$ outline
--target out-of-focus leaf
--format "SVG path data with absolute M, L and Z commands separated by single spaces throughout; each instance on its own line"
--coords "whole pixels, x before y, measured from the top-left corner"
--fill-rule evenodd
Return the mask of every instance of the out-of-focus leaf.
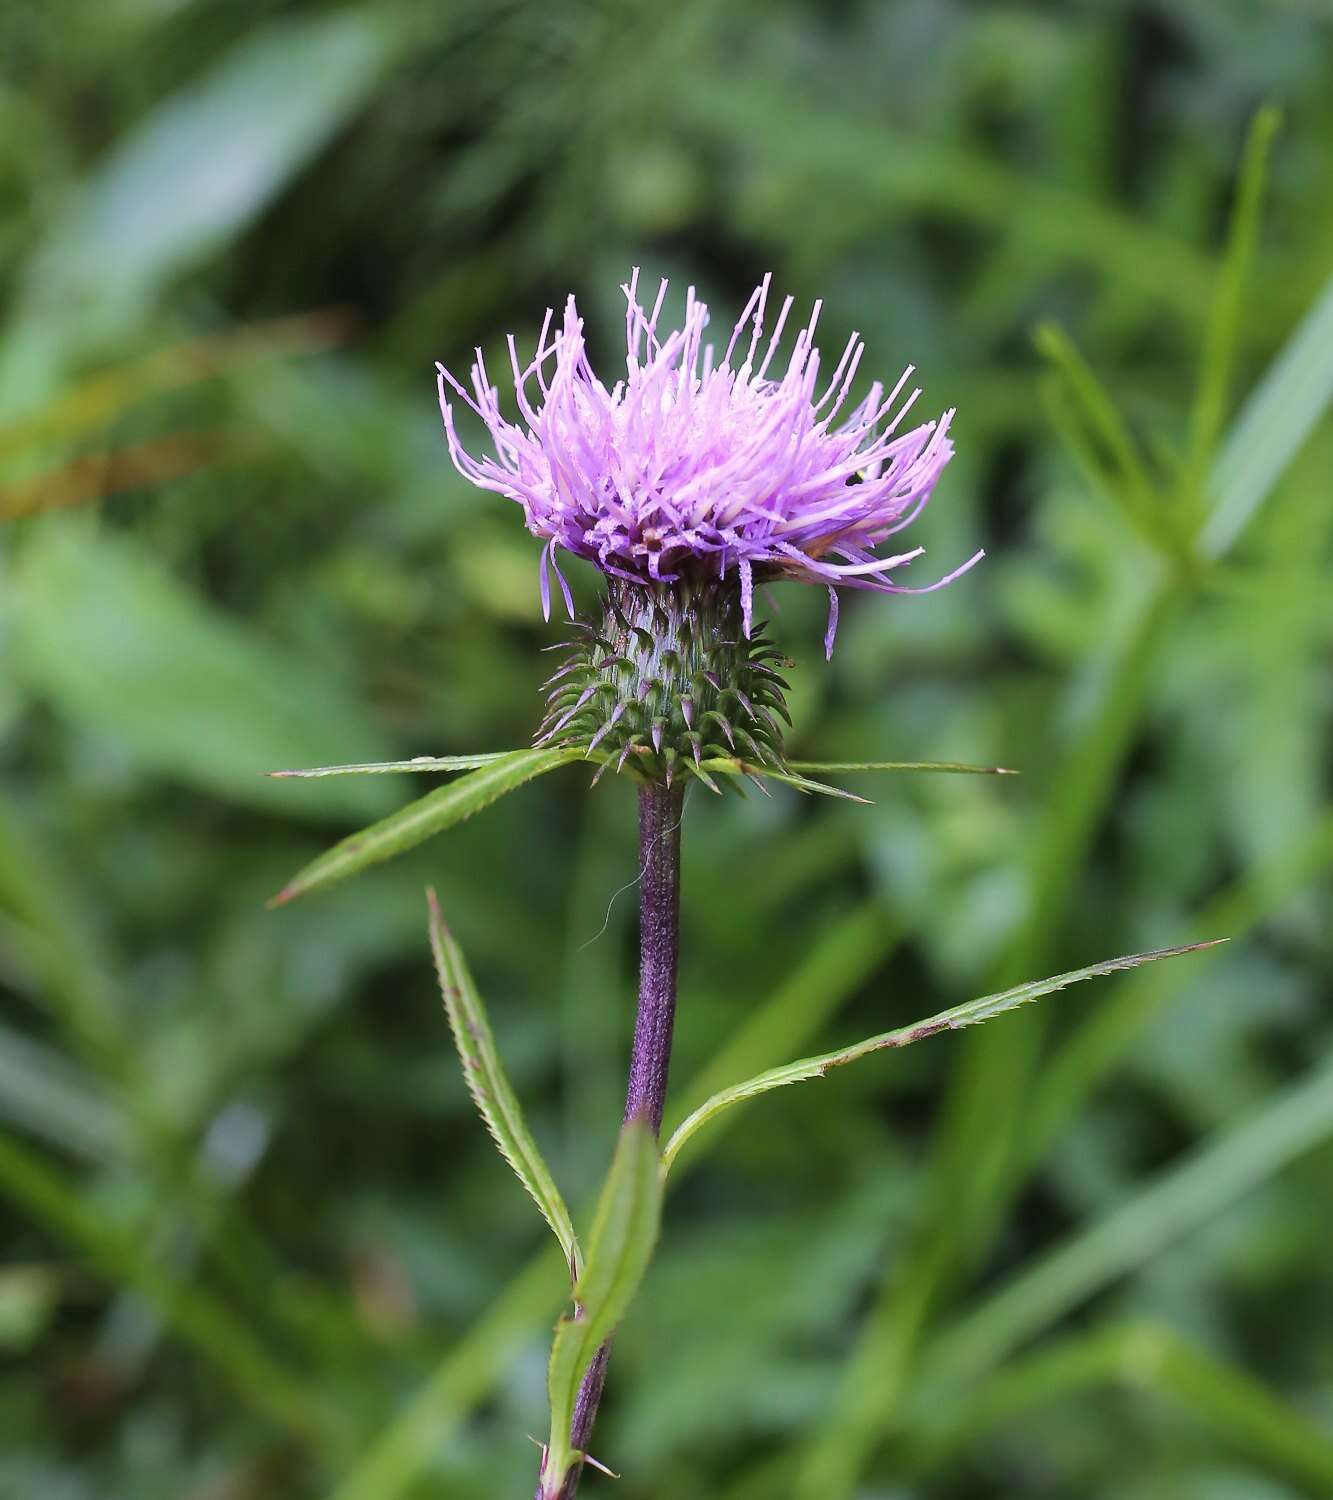
M 99 1161 L 126 1155 L 131 1137 L 125 1117 L 106 1094 L 100 1079 L 61 1054 L 9 1027 L 0 1026 L 0 1116 L 66 1151 L 72 1151 Z M 0 924 L 0 940 L 7 936 Z
M 573 1279 L 577 1283 L 581 1269 L 581 1257 L 570 1214 L 528 1125 L 499 1055 L 487 1014 L 460 948 L 443 919 L 434 890 L 427 891 L 431 945 L 441 992 L 468 1089 L 498 1148 L 540 1210 L 560 1244 Z
M 273 765 L 314 759 L 331 744 L 362 744 L 377 752 L 384 744 L 355 700 L 337 683 L 237 621 L 225 618 L 188 590 L 130 541 L 72 518 L 48 518 L 27 537 L 5 600 L 14 622 L 14 662 L 34 693 L 48 700 L 86 733 L 110 738 L 146 768 L 172 775 L 211 794 L 271 809 L 283 805 L 293 816 L 364 815 L 385 808 L 388 788 L 372 782 L 322 783 L 313 798 L 293 797 L 262 774 Z
M 125 409 L 154 394 L 224 375 L 259 361 L 322 352 L 346 340 L 350 319 L 337 311 L 318 311 L 202 336 L 115 365 L 83 381 L 38 412 L 0 429 L 0 457 L 27 445 L 55 438 L 71 438 L 98 427 Z
M 301 895 L 330 885 L 370 866 L 411 849 L 424 840 L 472 816 L 502 796 L 538 776 L 582 757 L 579 750 L 531 750 L 514 752 L 424 796 L 372 826 L 346 838 L 311 862 L 292 879 L 270 904 L 279 906 Z
M 877 1051 L 901 1048 L 945 1030 L 958 1030 L 984 1022 L 1013 1009 L 1081 981 L 1215 946 L 1212 941 L 1118 957 L 967 1002 L 904 1028 L 880 1034 L 852 1046 L 774 1068 L 714 1095 L 685 1119 L 672 1134 L 663 1152 L 663 1170 L 668 1169 L 688 1139 L 713 1117 L 733 1105 L 774 1089 L 827 1075 L 829 1071 Z
M 1034 342 L 1053 370 L 1045 389 L 1049 414 L 1081 468 L 1151 547 L 1168 556 L 1179 552 L 1182 540 L 1154 485 L 1133 436 L 1113 400 L 1067 334 L 1051 323 L 1038 328 Z
M 576 1313 L 562 1317 L 557 1327 L 548 1373 L 552 1426 L 543 1469 L 543 1492 L 553 1500 L 570 1465 L 581 1458 L 570 1447 L 570 1428 L 579 1385 L 597 1352 L 622 1320 L 641 1283 L 656 1243 L 660 1220 L 662 1184 L 656 1141 L 645 1122 L 633 1119 L 624 1126 L 600 1196 L 588 1243 L 586 1264 L 575 1288 Z
M 1074 262 L 1096 267 L 1127 289 L 1168 302 L 1185 317 L 1197 316 L 1204 306 L 1208 264 L 1203 256 L 1171 235 L 1089 196 L 1014 170 L 992 155 L 886 127 L 876 115 L 824 108 L 812 97 L 794 103 L 791 87 L 756 72 L 739 73 L 732 62 L 726 74 L 683 74 L 676 86 L 694 125 L 725 142 L 763 140 L 762 160 L 768 168 L 734 210 L 741 223 L 769 233 L 815 203 L 820 213 L 851 202 L 863 212 L 868 201 L 882 214 L 900 214 L 907 208 L 998 228 L 1020 241 L 1027 256 L 1049 263 Z
M 1229 550 L 1333 401 L 1333 276 L 1242 407 L 1211 467 L 1209 487 L 1215 502 L 1200 535 L 1200 547 L 1208 557 L 1219 558 Z
M 308 1388 L 274 1360 L 230 1309 L 201 1286 L 177 1280 L 170 1269 L 149 1253 L 138 1238 L 113 1226 L 99 1209 L 36 1153 L 14 1138 L 0 1132 L 0 1192 L 89 1257 L 103 1274 L 134 1288 L 146 1297 L 178 1334 L 225 1374 L 238 1393 L 266 1418 L 300 1438 L 321 1440 L 327 1432 L 324 1413 Z
M 1169 1168 L 1106 1215 L 1028 1265 L 940 1337 L 914 1386 L 921 1400 L 939 1399 L 941 1392 L 972 1384 L 1061 1316 L 1197 1227 L 1333 1133 L 1333 1065 L 1327 1061 L 1273 1096 L 1241 1124 L 1206 1143 L 1182 1163 Z
M 0 1269 L 0 1349 L 8 1353 L 20 1353 L 30 1346 L 48 1324 L 60 1297 L 61 1283 L 59 1274 L 49 1267 L 17 1265 Z
M 1190 976 L 1186 971 L 1150 970 L 1119 986 L 1115 998 L 1097 1009 L 1048 1057 L 1029 1100 L 1023 1123 L 1026 1152 L 1031 1160 L 1040 1156 L 1072 1122 L 1092 1091 L 1141 1041 L 1143 1034 L 1177 996 Z M 1234 940 L 1242 937 L 1333 863 L 1333 816 L 1332 812 L 1310 829 L 1306 837 L 1264 866 L 1254 870 L 1214 900 L 1198 918 L 1201 929 L 1225 930 Z
M 41 292 L 53 299 L 96 297 L 100 309 L 114 312 L 241 231 L 361 106 L 391 56 L 393 35 L 379 12 L 345 9 L 276 23 L 248 37 L 214 69 L 167 99 L 112 150 L 38 263 Z
M 1312 1495 L 1321 1497 L 1333 1490 L 1333 1442 L 1313 1422 L 1240 1368 L 1198 1349 L 1169 1327 L 1129 1323 L 1078 1335 L 995 1375 L 957 1409 L 945 1403 L 923 1412 L 913 1428 L 912 1446 L 924 1440 L 928 1465 L 933 1468 L 945 1454 L 971 1444 L 997 1425 L 1020 1422 L 1037 1407 L 1070 1400 L 1083 1390 L 1122 1385 L 1174 1398 L 1211 1425 L 1224 1442 L 1250 1454 L 1267 1467 L 1292 1478 Z
M 1191 415 L 1185 501 L 1192 508 L 1200 505 L 1202 484 L 1223 424 L 1232 377 L 1244 294 L 1259 234 L 1262 199 L 1272 144 L 1280 122 L 1279 112 L 1272 107 L 1261 109 L 1253 119 L 1243 154 L 1227 246 L 1204 339 L 1199 380 Z
M 0 488 L 0 522 L 16 520 L 45 512 L 89 504 L 124 490 L 147 488 L 206 469 L 253 459 L 262 450 L 252 434 L 219 430 L 170 434 L 124 448 L 82 455 L 56 468 Z

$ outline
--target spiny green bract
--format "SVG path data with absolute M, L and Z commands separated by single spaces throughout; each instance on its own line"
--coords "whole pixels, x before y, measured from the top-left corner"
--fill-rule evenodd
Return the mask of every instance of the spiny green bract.
M 788 686 L 776 667 L 789 664 L 758 627 L 748 639 L 743 632 L 739 589 L 725 584 L 643 584 L 612 578 L 599 624 L 581 623 L 568 660 L 548 682 L 547 711 L 536 744 L 581 747 L 617 770 L 668 783 L 683 775 L 695 775 L 717 790 L 705 764 L 712 759 L 737 759 L 784 770 L 783 723 L 791 724 L 783 695 Z

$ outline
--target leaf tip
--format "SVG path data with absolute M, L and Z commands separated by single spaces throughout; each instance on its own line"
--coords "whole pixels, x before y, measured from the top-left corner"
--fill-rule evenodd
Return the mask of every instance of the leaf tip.
M 286 886 L 266 902 L 267 909 L 275 910 L 287 904 L 302 893 L 303 887 L 299 884 L 294 882 Z

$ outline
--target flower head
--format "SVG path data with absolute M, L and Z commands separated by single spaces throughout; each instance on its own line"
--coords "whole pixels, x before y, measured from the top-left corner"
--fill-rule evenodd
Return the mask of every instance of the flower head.
M 478 348 L 469 391 L 440 365 L 440 399 L 451 457 L 468 481 L 521 503 L 530 532 L 544 540 L 540 573 L 543 608 L 550 616 L 549 568 L 554 570 L 572 614 L 572 602 L 555 554 L 561 550 L 591 561 L 611 576 L 641 583 L 738 579 L 744 632 L 751 632 L 754 582 L 786 577 L 825 584 L 831 597 L 826 649 L 832 650 L 839 586 L 908 594 L 940 587 L 975 563 L 982 553 L 926 589 L 904 588 L 891 576 L 923 549 L 883 554 L 876 549 L 920 514 L 953 450 L 947 434 L 954 411 L 899 435 L 898 430 L 921 392 L 903 393 L 913 369 L 909 367 L 889 392 L 876 381 L 858 404 L 847 405 L 865 346 L 854 333 L 826 380 L 814 341 L 820 303 L 795 337 L 783 374 L 772 372 L 794 300 L 787 296 L 766 336 L 769 277 L 754 291 L 720 358 L 704 338 L 709 309 L 689 289 L 681 328 L 658 332 L 668 283 L 662 281 L 650 311 L 639 301 L 637 268 L 625 290 L 627 356 L 625 377 L 608 386 L 593 372 L 573 296 L 555 333 L 549 309 L 532 360 L 522 365 L 512 335 L 508 343 L 519 421 L 506 419 Z M 489 428 L 495 454 L 475 458 L 461 446 L 448 396 L 451 388 Z

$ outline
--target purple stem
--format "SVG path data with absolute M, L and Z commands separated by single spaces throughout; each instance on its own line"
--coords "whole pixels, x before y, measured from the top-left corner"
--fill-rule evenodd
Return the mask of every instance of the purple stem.
M 626 1122 L 638 1116 L 649 1123 L 655 1135 L 660 1132 L 667 1086 L 676 1003 L 679 938 L 680 864 L 680 830 L 683 800 L 682 788 L 649 783 L 639 791 L 640 893 L 640 985 L 624 1116 Z
M 639 998 L 631 1053 L 624 1120 L 640 1117 L 649 1123 L 655 1135 L 660 1133 L 667 1086 L 676 1003 L 679 942 L 680 828 L 683 804 L 683 789 L 654 782 L 642 786 L 639 793 L 640 906 L 640 973 Z M 581 1384 L 571 1425 L 571 1447 L 580 1452 L 587 1450 L 603 1389 L 610 1348 L 609 1341 L 598 1351 Z M 555 1500 L 575 1500 L 584 1465 L 577 1462 L 570 1470 Z M 540 1482 L 534 1500 L 547 1500 Z

